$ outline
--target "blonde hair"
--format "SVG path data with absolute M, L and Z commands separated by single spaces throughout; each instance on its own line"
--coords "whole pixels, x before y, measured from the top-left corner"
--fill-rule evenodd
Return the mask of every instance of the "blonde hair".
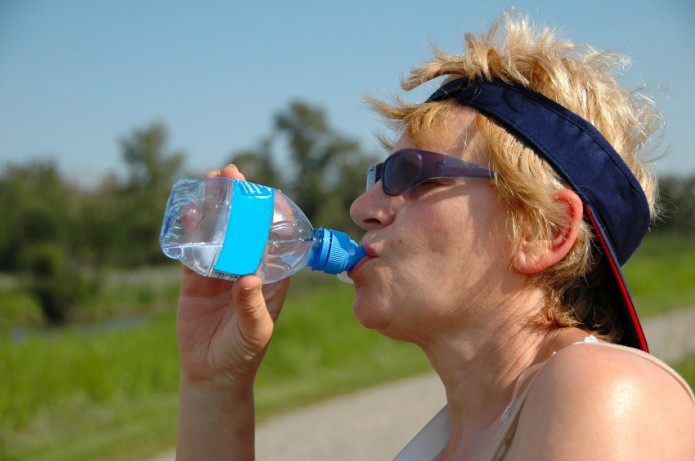
M 628 59 L 616 53 L 596 50 L 590 46 L 562 39 L 550 28 L 534 29 L 526 15 L 516 12 L 504 12 L 487 32 L 479 37 L 466 33 L 466 50 L 462 55 L 447 54 L 433 47 L 433 61 L 412 69 L 409 76 L 401 82 L 402 89 L 409 91 L 442 76 L 446 82 L 461 77 L 495 79 L 523 85 L 548 97 L 592 123 L 614 147 L 640 183 L 647 197 L 652 217 L 655 213 L 656 183 L 641 158 L 661 121 L 652 101 L 639 92 L 624 90 L 611 73 L 630 64 Z M 477 114 L 475 124 L 489 155 L 490 168 L 496 173 L 495 182 L 503 199 L 509 205 L 512 234 L 515 245 L 521 245 L 525 237 L 523 230 L 530 231 L 531 238 L 545 239 L 566 219 L 566 211 L 553 201 L 553 192 L 565 186 L 549 165 L 512 135 L 482 114 Z M 550 328 L 577 326 L 596 332 L 611 340 L 618 340 L 621 333 L 619 322 L 614 319 L 609 303 L 600 289 L 603 278 L 602 252 L 598 247 L 589 224 L 584 221 L 573 248 L 563 260 L 535 276 L 532 282 L 547 289 L 546 308 L 533 322 Z M 392 105 L 369 97 L 369 104 L 398 131 L 412 140 L 434 137 L 460 105 L 452 100 L 423 104 L 409 104 L 397 97 Z

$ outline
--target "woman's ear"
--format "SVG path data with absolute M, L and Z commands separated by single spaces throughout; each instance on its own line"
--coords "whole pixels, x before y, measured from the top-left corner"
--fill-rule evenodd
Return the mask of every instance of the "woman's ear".
M 567 189 L 562 189 L 554 193 L 553 200 L 560 208 L 565 210 L 564 219 L 556 226 L 552 235 L 547 239 L 541 239 L 522 242 L 514 257 L 515 268 L 520 272 L 526 274 L 538 273 L 562 260 L 572 248 L 579 232 L 583 216 L 583 205 L 581 199 L 574 191 Z

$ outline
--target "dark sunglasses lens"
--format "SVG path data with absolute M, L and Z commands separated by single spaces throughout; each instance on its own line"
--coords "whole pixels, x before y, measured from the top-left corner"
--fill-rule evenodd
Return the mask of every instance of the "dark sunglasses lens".
M 420 156 L 415 153 L 402 152 L 389 158 L 385 163 L 382 181 L 383 181 L 384 189 L 388 194 L 397 195 L 406 191 L 415 184 L 420 174 L 421 165 Z

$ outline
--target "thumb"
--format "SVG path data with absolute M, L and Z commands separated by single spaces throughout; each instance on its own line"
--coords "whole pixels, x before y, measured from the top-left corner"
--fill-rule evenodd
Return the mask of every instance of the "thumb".
M 235 283 L 234 301 L 238 317 L 239 330 L 245 340 L 249 343 L 248 345 L 255 348 L 262 348 L 266 346 L 270 339 L 273 329 L 273 322 L 266 305 L 262 290 L 261 281 L 257 276 L 246 276 L 237 280 Z

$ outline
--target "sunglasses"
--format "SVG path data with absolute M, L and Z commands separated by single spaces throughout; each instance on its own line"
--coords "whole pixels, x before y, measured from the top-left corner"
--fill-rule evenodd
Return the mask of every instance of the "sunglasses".
M 368 170 L 366 187 L 368 191 L 377 181 L 381 180 L 383 189 L 386 194 L 393 196 L 400 195 L 425 182 L 437 178 L 493 179 L 492 171 L 484 167 L 450 156 L 422 150 L 407 148 L 398 151 L 392 154 L 382 163 L 372 166 Z

